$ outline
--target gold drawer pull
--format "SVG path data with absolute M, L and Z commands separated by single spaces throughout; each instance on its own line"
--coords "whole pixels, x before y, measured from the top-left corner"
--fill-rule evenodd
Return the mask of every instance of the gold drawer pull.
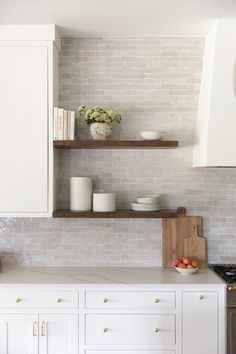
M 159 303 L 160 301 L 160 299 L 156 298 L 154 300 L 155 303 Z
M 105 333 L 108 332 L 108 328 L 105 327 L 101 330 Z
M 63 299 L 58 297 L 56 301 L 57 303 L 61 303 L 63 300 Z
M 199 299 L 202 300 L 204 299 L 204 295 L 199 295 Z
M 16 298 L 16 303 L 18 303 L 22 302 L 22 299 L 20 298 Z
M 109 301 L 108 298 L 104 298 L 103 301 L 103 303 L 107 303 Z
M 33 336 L 37 336 L 36 330 L 36 326 L 37 322 L 35 321 L 34 320 L 32 327 L 32 334 Z
M 43 321 L 41 325 L 41 336 L 46 336 L 46 322 Z
M 157 333 L 161 330 L 158 328 L 154 328 L 154 332 Z

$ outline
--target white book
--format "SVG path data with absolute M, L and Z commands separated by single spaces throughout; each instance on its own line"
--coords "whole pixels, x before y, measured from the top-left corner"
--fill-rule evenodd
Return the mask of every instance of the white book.
M 54 107 L 54 113 L 53 118 L 54 116 L 53 125 L 53 139 L 56 140 L 58 139 L 57 133 L 58 113 L 58 107 Z
M 67 140 L 68 123 L 68 114 L 67 110 L 64 110 L 63 115 L 63 140 Z
M 59 108 L 58 110 L 57 127 L 57 136 L 58 140 L 63 140 L 64 126 L 64 110 L 63 108 Z
M 75 136 L 75 111 L 71 111 L 70 114 L 70 131 L 69 140 L 74 140 Z
M 71 119 L 71 111 L 68 111 L 67 118 L 67 140 L 70 140 L 70 133 Z

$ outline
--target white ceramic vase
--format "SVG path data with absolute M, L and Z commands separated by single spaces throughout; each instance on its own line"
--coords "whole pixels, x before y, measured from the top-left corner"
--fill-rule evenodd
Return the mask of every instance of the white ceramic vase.
M 70 210 L 75 211 L 88 211 L 92 209 L 92 178 L 90 177 L 71 177 L 70 182 Z
M 107 123 L 92 123 L 90 126 L 90 131 L 93 139 L 96 140 L 106 140 L 111 136 L 112 132 L 112 125 Z

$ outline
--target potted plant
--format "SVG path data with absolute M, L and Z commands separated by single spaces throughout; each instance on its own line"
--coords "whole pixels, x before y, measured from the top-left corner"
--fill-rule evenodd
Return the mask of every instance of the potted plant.
M 104 109 L 99 107 L 87 108 L 87 107 L 83 105 L 78 107 L 78 111 L 83 117 L 85 121 L 89 126 L 90 124 L 90 131 L 93 139 L 96 140 L 106 140 L 112 133 L 112 123 L 115 122 L 120 123 L 122 118 L 120 113 L 114 111 L 109 109 L 109 110 Z

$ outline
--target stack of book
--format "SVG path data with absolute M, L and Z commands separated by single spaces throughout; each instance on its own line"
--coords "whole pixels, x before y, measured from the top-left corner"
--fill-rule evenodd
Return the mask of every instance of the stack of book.
M 75 112 L 73 111 L 69 111 L 62 108 L 54 107 L 54 140 L 74 140 L 75 138 Z

